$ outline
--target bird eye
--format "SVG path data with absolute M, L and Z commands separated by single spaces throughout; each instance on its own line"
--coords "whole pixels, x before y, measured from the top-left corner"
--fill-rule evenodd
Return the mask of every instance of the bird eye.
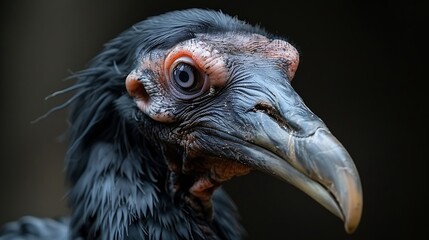
M 192 64 L 192 60 L 188 58 L 183 58 L 178 60 L 177 60 L 170 72 L 170 80 L 176 93 L 177 93 L 179 98 L 186 99 L 190 99 L 199 95 L 203 91 L 205 84 L 206 80 L 204 75 Z
M 199 78 L 197 70 L 193 67 L 185 63 L 180 63 L 174 68 L 173 73 L 173 79 L 175 84 L 181 89 L 185 91 L 189 91 L 193 89 L 198 82 L 199 81 L 198 76 Z

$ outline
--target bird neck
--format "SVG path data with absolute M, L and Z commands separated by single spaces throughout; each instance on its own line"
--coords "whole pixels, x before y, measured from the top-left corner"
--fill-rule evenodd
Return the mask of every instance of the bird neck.
M 183 199 L 196 214 L 200 218 L 204 219 L 209 222 L 213 220 L 213 203 L 212 199 L 215 192 L 223 183 L 231 179 L 232 177 L 249 173 L 250 168 L 242 164 L 222 159 L 210 157 L 200 157 L 194 158 L 189 154 L 184 154 L 182 150 L 169 151 L 175 154 L 166 154 L 166 161 L 168 169 L 168 178 L 167 182 L 168 190 L 174 199 Z
M 235 205 L 222 190 L 215 191 L 206 184 L 202 184 L 200 178 L 205 174 L 189 171 L 196 161 L 183 160 L 183 150 L 162 144 L 156 137 L 163 132 L 172 132 L 164 128 L 157 129 L 155 123 L 145 119 L 139 122 L 148 123 L 140 131 L 136 131 L 136 126 L 132 123 L 135 117 L 124 110 L 125 117 L 111 114 L 110 107 L 96 114 L 86 114 L 82 109 L 91 102 L 80 99 L 75 104 L 75 110 L 72 115 L 71 141 L 66 162 L 68 179 L 71 185 L 68 197 L 71 209 L 71 234 L 73 238 L 92 239 L 125 239 L 130 238 L 145 239 L 149 236 L 172 236 L 170 239 L 238 239 L 243 233 Z M 125 106 L 131 105 L 126 98 L 121 98 L 115 102 Z M 105 94 L 103 100 L 108 101 L 114 94 Z M 175 161 L 177 168 L 172 168 Z M 114 125 L 118 129 L 111 129 Z

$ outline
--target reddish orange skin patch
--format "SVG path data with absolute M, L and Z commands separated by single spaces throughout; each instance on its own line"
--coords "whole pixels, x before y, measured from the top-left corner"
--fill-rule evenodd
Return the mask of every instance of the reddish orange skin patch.
M 299 61 L 299 54 L 295 47 L 286 41 L 278 39 L 271 39 L 259 34 L 240 35 L 232 34 L 226 34 L 219 36 L 211 36 L 201 35 L 201 38 L 205 41 L 209 42 L 217 49 L 222 52 L 232 52 L 236 54 L 245 55 L 252 57 L 258 56 L 263 58 L 275 60 L 280 60 L 286 64 L 280 66 L 285 69 L 289 80 L 292 80 L 298 67 Z
M 149 100 L 149 96 L 144 88 L 144 87 L 140 81 L 138 79 L 139 77 L 133 72 L 127 76 L 125 84 L 127 90 L 129 94 L 137 100 L 141 100 L 145 102 L 148 102 Z
M 287 63 L 287 73 L 289 80 L 292 80 L 295 74 L 299 64 L 299 54 L 296 48 L 295 48 L 289 43 L 285 41 L 276 39 L 270 43 L 267 47 L 268 52 L 266 53 L 268 57 L 281 58 L 286 59 Z
M 166 51 L 161 50 L 152 52 L 142 57 L 137 67 L 127 77 L 125 83 L 128 92 L 134 99 L 139 109 L 155 120 L 163 122 L 176 122 L 175 110 L 178 105 L 178 101 L 191 101 L 196 97 L 203 95 L 210 96 L 218 89 L 226 85 L 230 77 L 230 70 L 227 66 L 228 56 L 234 55 L 242 57 L 246 60 L 256 62 L 269 60 L 285 71 L 288 79 L 292 81 L 299 63 L 299 55 L 297 50 L 285 40 L 271 39 L 259 34 L 241 34 L 228 33 L 216 35 L 197 34 L 196 38 L 190 39 L 178 44 L 170 50 Z M 188 94 L 178 91 L 176 86 L 171 82 L 171 73 L 176 65 L 182 61 L 195 67 L 200 73 L 204 82 L 201 86 L 201 91 Z

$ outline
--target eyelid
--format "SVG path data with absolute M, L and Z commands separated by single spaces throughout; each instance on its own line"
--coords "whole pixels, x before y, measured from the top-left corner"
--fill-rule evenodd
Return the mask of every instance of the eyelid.
M 198 71 L 199 69 L 196 65 L 196 64 L 192 58 L 187 56 L 182 56 L 184 57 L 177 58 L 170 66 L 168 70 L 169 70 L 170 73 L 172 70 L 173 69 L 179 64 L 177 63 L 186 63 L 193 66 L 197 68 Z
M 196 67 L 199 69 L 201 69 L 200 68 L 192 55 L 192 53 L 186 50 L 180 49 L 182 50 L 178 50 L 170 52 L 167 56 L 165 60 L 164 67 L 165 65 L 165 70 L 168 72 L 176 65 L 178 61 L 183 61 Z

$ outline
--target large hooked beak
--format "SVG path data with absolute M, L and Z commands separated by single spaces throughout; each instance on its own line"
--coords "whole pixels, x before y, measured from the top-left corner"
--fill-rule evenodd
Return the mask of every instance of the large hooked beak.
M 354 232 L 360 222 L 363 201 L 361 184 L 358 172 L 350 155 L 344 147 L 330 132 L 324 123 L 306 107 L 302 100 L 289 84 L 280 86 L 265 84 L 266 89 L 259 89 L 260 94 L 253 91 L 250 95 L 253 100 L 248 99 L 254 107 L 236 115 L 239 119 L 229 123 L 230 133 L 235 136 L 233 142 L 234 147 L 241 155 L 241 161 L 254 168 L 275 176 L 290 183 L 307 194 L 331 212 L 343 220 L 345 224 L 345 230 L 349 233 Z M 254 82 L 265 80 L 254 77 Z M 246 131 L 237 130 L 232 129 L 241 129 L 244 124 Z M 267 91 L 273 97 L 267 98 Z

